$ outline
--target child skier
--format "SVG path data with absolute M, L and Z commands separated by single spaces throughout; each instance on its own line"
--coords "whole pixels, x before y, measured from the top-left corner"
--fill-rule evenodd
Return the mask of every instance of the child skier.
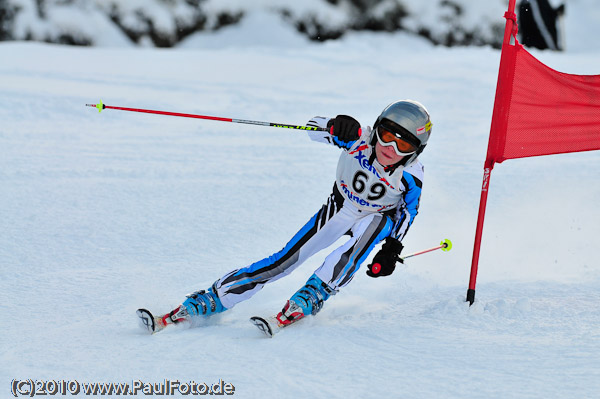
M 206 291 L 202 290 L 189 295 L 183 303 L 172 311 L 160 317 L 154 317 L 145 309 L 137 310 L 142 322 L 152 332 L 158 331 L 170 324 L 191 321 L 195 317 L 206 317 L 222 312 L 251 297 L 265 285 L 289 274 L 308 258 L 337 241 L 341 237 L 346 234 L 351 237 L 327 256 L 324 262 L 307 281 L 287 302 L 278 314 L 269 318 L 254 317 L 250 319 L 269 336 L 308 315 L 316 314 L 328 298 L 350 282 L 361 264 L 378 243 L 386 241 L 368 266 L 367 275 L 374 277 L 388 276 L 393 273 L 403 247 L 401 242 L 418 211 L 424 171 L 418 157 L 425 147 L 431 133 L 432 124 L 427 110 L 418 102 L 407 100 L 392 103 L 382 111 L 372 128 L 362 126 L 352 117 L 341 114 L 334 118 L 314 117 L 307 125 L 325 128 L 329 131 L 308 131 L 311 139 L 337 146 L 343 150 L 339 159 L 333 192 L 322 207 L 279 252 L 248 266 L 231 271 L 220 278 Z

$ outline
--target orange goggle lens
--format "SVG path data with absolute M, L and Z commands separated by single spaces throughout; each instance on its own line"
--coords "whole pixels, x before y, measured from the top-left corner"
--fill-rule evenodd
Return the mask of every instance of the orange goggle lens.
M 414 153 L 418 149 L 416 145 L 404 140 L 393 133 L 380 126 L 377 130 L 378 136 L 383 145 L 391 145 L 393 144 L 398 153 L 403 153 L 399 155 Z

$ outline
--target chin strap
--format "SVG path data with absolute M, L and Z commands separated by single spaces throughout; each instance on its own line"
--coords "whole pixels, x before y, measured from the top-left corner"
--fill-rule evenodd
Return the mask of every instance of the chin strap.
M 393 165 L 388 166 L 384 167 L 384 171 L 391 174 L 394 173 L 397 168 L 403 163 L 404 159 L 399 162 Z

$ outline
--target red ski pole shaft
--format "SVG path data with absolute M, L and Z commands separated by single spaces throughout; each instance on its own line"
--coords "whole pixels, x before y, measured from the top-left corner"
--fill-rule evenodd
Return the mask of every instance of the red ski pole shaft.
M 104 105 L 101 100 L 98 104 L 86 104 L 86 106 L 97 108 L 99 112 L 105 109 L 109 109 L 133 112 L 146 113 L 170 116 L 191 118 L 227 122 L 267 126 L 300 130 L 321 131 L 328 131 L 328 129 L 319 127 L 287 124 L 270 122 L 265 122 L 249 120 L 222 117 L 203 115 L 165 111 L 145 109 Z

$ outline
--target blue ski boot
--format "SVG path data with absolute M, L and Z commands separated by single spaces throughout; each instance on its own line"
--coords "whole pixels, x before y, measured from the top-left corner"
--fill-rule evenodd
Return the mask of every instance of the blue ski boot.
M 213 286 L 207 291 L 201 290 L 188 295 L 186 301 L 184 301 L 182 305 L 192 317 L 199 316 L 208 317 L 226 310 L 223 306 L 218 296 L 213 289 Z
M 138 315 L 142 321 L 145 328 L 152 333 L 157 332 L 172 324 L 177 324 L 187 322 L 192 322 L 195 317 L 207 317 L 225 310 L 218 296 L 211 287 L 208 291 L 201 290 L 188 295 L 186 300 L 174 310 L 161 316 L 154 317 L 147 309 L 138 309 Z
M 324 283 L 320 278 L 313 274 L 302 288 L 295 293 L 286 303 L 282 310 L 274 316 L 266 317 L 255 316 L 250 318 L 251 322 L 268 337 L 272 337 L 282 329 L 310 314 L 314 315 L 320 311 L 324 303 L 330 296 L 337 293 Z
M 330 296 L 335 294 L 336 292 L 330 288 L 317 276 L 313 274 L 302 288 L 295 293 L 288 301 L 280 313 L 276 316 L 278 321 L 281 325 L 286 326 L 297 321 L 307 315 L 315 315 L 321 310 L 324 303 Z

